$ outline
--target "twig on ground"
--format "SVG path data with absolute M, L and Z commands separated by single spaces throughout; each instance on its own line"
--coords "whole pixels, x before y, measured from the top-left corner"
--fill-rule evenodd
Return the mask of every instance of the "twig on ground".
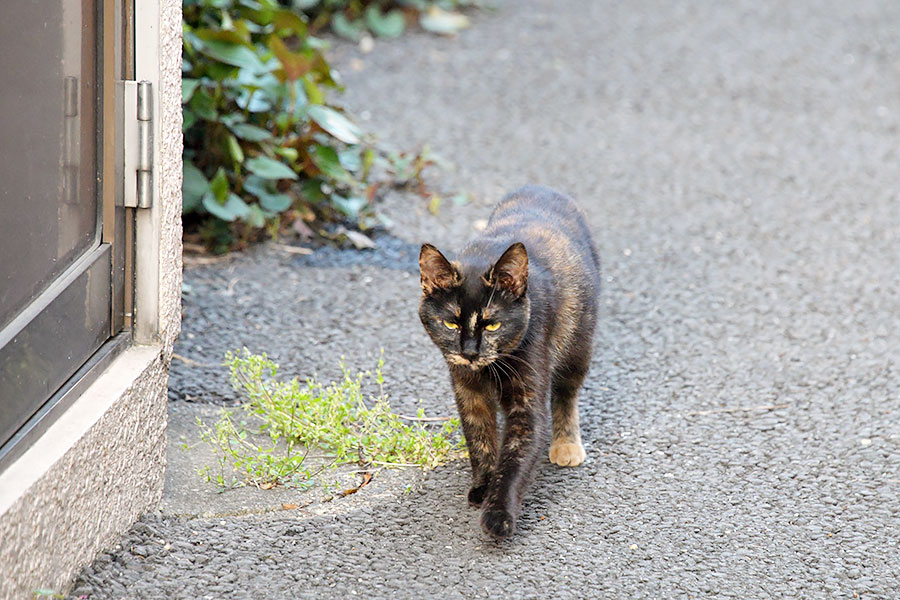
M 188 267 L 215 264 L 231 261 L 237 256 L 237 253 L 230 253 L 225 255 L 215 256 L 201 256 L 186 254 L 183 255 L 183 264 Z
M 398 418 L 411 421 L 433 422 L 444 421 L 448 421 L 454 418 L 449 416 L 433 417 L 422 417 L 403 415 L 397 415 Z
M 370 473 L 373 475 L 381 471 L 385 467 L 379 467 L 377 468 L 369 468 L 347 471 L 348 474 L 363 474 Z
M 228 285 L 226 289 L 225 295 L 230 296 L 234 295 L 234 288 L 239 281 L 239 278 L 235 277 L 229 281 Z
M 183 251 L 192 253 L 205 255 L 209 253 L 205 245 L 186 241 L 183 241 Z
M 314 251 L 312 249 L 300 246 L 295 246 L 273 242 L 272 246 L 287 253 L 303 255 L 308 255 L 313 254 Z
M 187 357 L 180 355 L 176 353 L 173 353 L 172 358 L 180 361 L 189 366 L 194 367 L 200 367 L 207 368 L 220 367 L 221 365 L 202 363 Z
M 724 413 L 747 412 L 768 411 L 786 408 L 790 405 L 788 404 L 772 404 L 749 407 L 731 407 L 698 411 L 695 411 L 683 413 L 684 416 L 700 416 Z

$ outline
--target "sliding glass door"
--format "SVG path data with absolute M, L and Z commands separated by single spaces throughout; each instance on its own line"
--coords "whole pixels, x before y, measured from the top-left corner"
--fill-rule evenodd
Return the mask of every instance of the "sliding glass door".
M 124 245 L 121 233 L 125 222 L 124 210 L 116 206 L 115 155 L 115 101 L 115 65 L 104 64 L 104 60 L 121 65 L 124 43 L 122 5 L 94 0 L 4 0 L 0 31 L 0 219 L 0 458 L 41 419 L 72 378 L 123 325 Z

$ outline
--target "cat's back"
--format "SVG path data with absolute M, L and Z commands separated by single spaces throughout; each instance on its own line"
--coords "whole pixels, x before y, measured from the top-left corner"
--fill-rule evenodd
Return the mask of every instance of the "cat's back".
M 527 185 L 510 193 L 494 208 L 482 236 L 487 240 L 496 240 L 500 246 L 509 241 L 520 241 L 524 243 L 528 252 L 530 262 L 535 262 L 563 277 L 567 274 L 593 279 L 599 277 L 599 259 L 583 214 L 573 199 L 548 187 L 533 185 Z
M 549 187 L 530 184 L 521 187 L 507 194 L 495 207 L 489 219 L 488 227 L 499 224 L 503 220 L 514 218 L 521 222 L 533 220 L 543 221 L 550 225 L 566 228 L 579 223 L 584 223 L 583 215 L 574 200 L 570 197 Z

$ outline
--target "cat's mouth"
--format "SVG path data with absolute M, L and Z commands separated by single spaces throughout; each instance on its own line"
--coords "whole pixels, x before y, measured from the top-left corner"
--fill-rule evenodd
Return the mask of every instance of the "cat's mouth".
M 478 357 L 473 360 L 466 358 L 459 354 L 450 354 L 446 356 L 450 363 L 454 365 L 469 368 L 474 371 L 479 370 L 489 365 L 493 360 L 492 358 L 481 356 Z

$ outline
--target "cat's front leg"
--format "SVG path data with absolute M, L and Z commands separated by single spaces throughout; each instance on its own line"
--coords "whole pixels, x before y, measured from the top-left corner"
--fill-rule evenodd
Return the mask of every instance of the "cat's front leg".
M 520 511 L 523 492 L 530 481 L 539 456 L 542 450 L 546 417 L 545 403 L 542 395 L 525 393 L 514 398 L 506 412 L 506 423 L 498 466 L 490 485 L 481 519 L 481 524 L 486 533 L 497 539 L 506 539 L 514 533 L 516 521 Z
M 481 506 L 490 484 L 497 458 L 498 433 L 497 435 L 496 408 L 487 390 L 457 382 L 454 386 L 457 405 L 472 467 L 473 483 L 468 495 L 469 504 L 477 507 Z

